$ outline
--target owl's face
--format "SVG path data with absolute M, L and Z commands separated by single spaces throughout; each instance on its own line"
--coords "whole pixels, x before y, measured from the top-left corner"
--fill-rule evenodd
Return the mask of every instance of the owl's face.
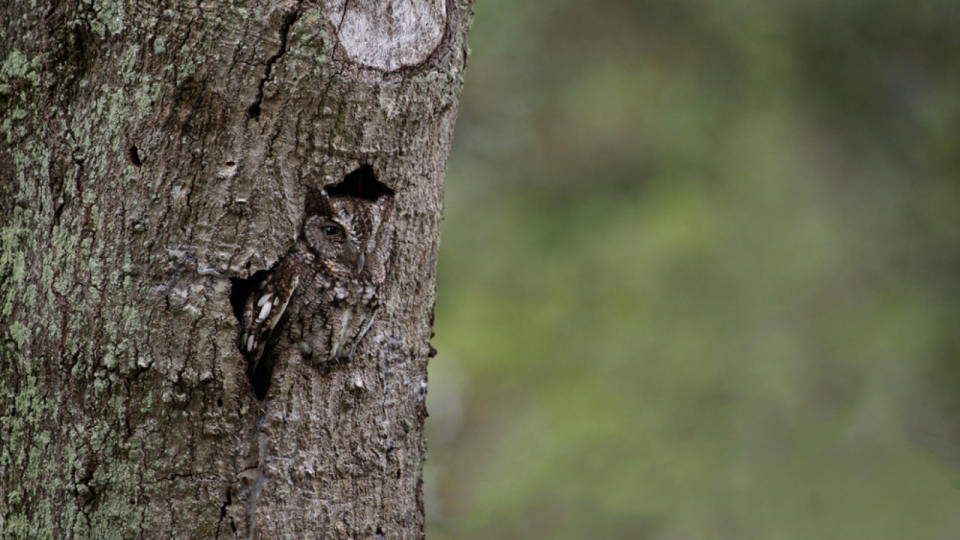
M 304 224 L 304 237 L 308 247 L 317 258 L 318 263 L 324 266 L 335 275 L 344 276 L 356 276 L 362 272 L 365 262 L 365 236 L 362 224 L 357 222 L 353 200 L 332 198 L 327 200 L 323 213 L 308 216 Z

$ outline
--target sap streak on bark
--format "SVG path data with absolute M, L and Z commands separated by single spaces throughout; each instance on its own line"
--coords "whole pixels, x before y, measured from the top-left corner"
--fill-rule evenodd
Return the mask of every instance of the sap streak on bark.
M 445 0 L 337 0 L 330 15 L 341 19 L 330 21 L 337 26 L 341 46 L 352 62 L 386 71 L 394 71 L 402 67 L 416 65 L 427 59 L 442 39 L 446 20 Z

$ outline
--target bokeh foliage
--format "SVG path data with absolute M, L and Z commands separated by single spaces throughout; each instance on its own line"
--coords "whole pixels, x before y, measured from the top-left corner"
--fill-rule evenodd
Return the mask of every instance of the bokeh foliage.
M 960 538 L 960 89 L 960 4 L 954 1 L 800 0 L 529 2 L 479 0 L 455 146 L 449 166 L 436 321 L 438 357 L 431 362 L 426 480 L 428 531 L 430 538 L 617 538 L 844 539 Z

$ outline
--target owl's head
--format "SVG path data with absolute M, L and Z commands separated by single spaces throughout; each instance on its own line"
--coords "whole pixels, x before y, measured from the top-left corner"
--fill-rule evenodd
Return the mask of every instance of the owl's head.
M 359 275 L 365 263 L 365 255 L 361 245 L 363 232 L 357 230 L 354 216 L 356 209 L 352 201 L 341 198 L 331 199 L 324 194 L 325 203 L 322 212 L 308 216 L 304 224 L 304 237 L 309 248 L 317 258 L 318 262 L 336 275 L 347 276 Z
M 351 196 L 341 196 L 331 197 L 325 192 L 321 192 L 321 204 L 305 219 L 303 234 L 307 246 L 317 258 L 318 263 L 335 275 L 343 277 L 359 277 L 370 273 L 370 267 L 379 264 L 371 260 L 376 258 L 378 234 L 385 216 L 385 208 L 383 204 Z

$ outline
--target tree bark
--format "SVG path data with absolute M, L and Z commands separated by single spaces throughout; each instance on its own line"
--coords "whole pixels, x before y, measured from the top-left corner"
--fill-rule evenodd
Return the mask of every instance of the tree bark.
M 0 537 L 417 537 L 423 535 L 421 468 L 425 453 L 422 431 L 443 181 L 465 61 L 469 0 L 365 0 L 190 2 L 49 1 L 0 4 L 0 226 Z M 394 194 L 393 241 L 379 316 L 351 359 L 322 371 L 291 349 L 279 355 L 264 399 L 258 399 L 237 345 L 238 323 L 230 292 L 259 271 L 271 268 L 293 244 L 304 218 L 306 192 L 334 184 L 366 164 Z

